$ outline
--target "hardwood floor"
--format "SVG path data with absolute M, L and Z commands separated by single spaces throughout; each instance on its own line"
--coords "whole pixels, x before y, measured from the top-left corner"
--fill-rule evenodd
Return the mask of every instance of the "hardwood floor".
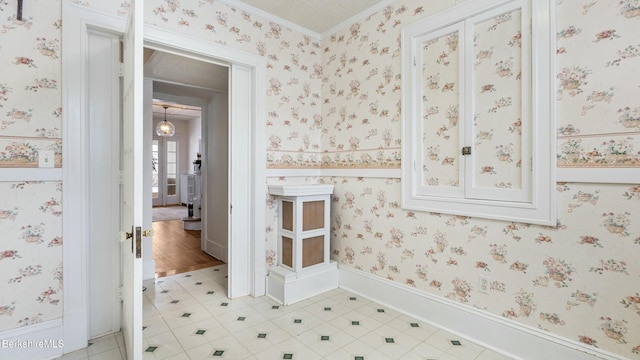
M 154 233 L 152 255 L 156 265 L 156 278 L 200 269 L 224 264 L 225 263 L 210 256 L 201 250 L 200 231 L 184 230 L 182 220 L 170 220 L 153 222 L 153 227 Z

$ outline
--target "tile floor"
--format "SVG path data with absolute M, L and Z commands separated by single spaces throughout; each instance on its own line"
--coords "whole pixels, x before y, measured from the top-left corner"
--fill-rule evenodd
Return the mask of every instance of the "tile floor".
M 226 296 L 227 269 L 225 265 L 156 279 L 145 282 L 143 343 L 144 359 L 197 360 L 201 359 L 276 360 L 284 359 L 305 360 L 323 359 L 334 360 L 388 360 L 392 359 L 455 360 L 504 360 L 509 358 L 485 348 L 341 289 L 337 289 L 289 306 L 278 306 L 276 302 L 266 297 L 229 300 Z M 113 334 L 94 340 L 88 348 L 66 355 L 60 360 L 124 360 L 122 334 Z

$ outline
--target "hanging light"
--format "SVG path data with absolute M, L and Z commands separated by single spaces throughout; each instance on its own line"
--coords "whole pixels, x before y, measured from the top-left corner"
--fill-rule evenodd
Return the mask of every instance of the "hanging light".
M 156 127 L 156 134 L 159 136 L 170 137 L 174 135 L 175 133 L 175 127 L 172 123 L 167 121 L 166 118 L 166 112 L 168 107 L 169 106 L 165 105 L 163 107 L 165 112 L 163 121 L 158 123 Z

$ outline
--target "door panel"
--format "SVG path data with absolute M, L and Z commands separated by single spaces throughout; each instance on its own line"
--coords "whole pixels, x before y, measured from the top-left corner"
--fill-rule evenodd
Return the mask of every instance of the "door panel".
M 229 184 L 228 167 L 229 125 L 228 98 L 227 94 L 215 94 L 208 105 L 208 113 L 203 135 L 205 140 L 204 166 L 202 168 L 202 192 L 203 201 L 202 206 L 203 228 L 202 235 L 204 242 L 203 250 L 212 256 L 225 262 L 228 262 L 229 204 Z
M 165 205 L 174 205 L 179 203 L 178 173 L 178 152 L 179 144 L 177 139 L 167 139 L 165 148 L 166 160 L 166 192 Z
M 153 206 L 163 206 L 179 204 L 180 200 L 179 175 L 179 157 L 180 139 L 178 135 L 168 138 L 159 137 L 154 135 L 154 137 L 151 148 L 153 165 L 152 172 L 151 188 Z
M 143 11 L 142 2 L 138 0 L 132 0 L 129 18 L 123 40 L 124 59 L 123 104 L 123 226 L 130 236 L 122 243 L 123 285 L 123 300 L 122 325 L 125 342 L 127 359 L 132 360 L 142 359 L 142 260 L 139 246 L 142 234 L 140 227 L 143 223 L 144 186 L 143 181 L 143 141 L 144 137 L 143 114 L 143 36 L 142 32 L 143 24 Z
M 114 229 L 119 229 L 121 220 L 120 201 L 120 100 L 120 80 L 117 74 L 120 62 L 120 35 L 96 30 L 88 31 L 87 86 L 89 91 L 87 124 L 88 145 L 91 150 L 87 155 L 88 165 L 88 192 L 87 221 L 89 233 L 93 235 L 88 237 L 88 279 L 87 283 L 89 290 L 89 338 L 91 339 L 120 330 L 121 304 L 119 296 L 120 278 L 120 247 Z

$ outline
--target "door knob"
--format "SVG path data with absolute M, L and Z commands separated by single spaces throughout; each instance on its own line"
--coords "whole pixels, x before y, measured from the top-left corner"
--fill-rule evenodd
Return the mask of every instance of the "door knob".
M 154 230 L 152 229 L 148 229 L 150 230 L 146 230 L 142 231 L 142 236 L 145 237 L 153 237 L 154 235 Z

